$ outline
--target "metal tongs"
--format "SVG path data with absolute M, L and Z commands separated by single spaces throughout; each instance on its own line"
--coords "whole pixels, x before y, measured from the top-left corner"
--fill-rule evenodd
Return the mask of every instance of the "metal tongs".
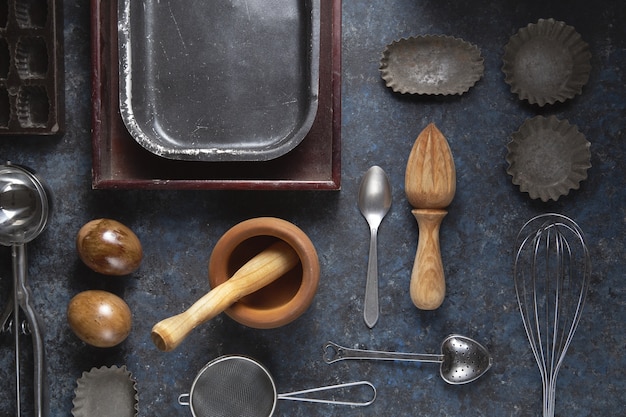
M 45 185 L 35 173 L 21 166 L 8 163 L 0 167 L 0 244 L 12 247 L 13 291 L 9 302 L 0 318 L 1 332 L 13 332 L 15 347 L 16 400 L 16 417 L 21 417 L 20 348 L 20 337 L 24 334 L 31 334 L 33 347 L 34 391 L 33 405 L 36 417 L 47 417 L 49 409 L 46 375 L 45 352 L 40 320 L 33 306 L 31 290 L 27 284 L 27 261 L 26 244 L 39 235 L 46 225 L 51 204 Z M 24 320 L 20 319 L 20 310 L 24 315 Z

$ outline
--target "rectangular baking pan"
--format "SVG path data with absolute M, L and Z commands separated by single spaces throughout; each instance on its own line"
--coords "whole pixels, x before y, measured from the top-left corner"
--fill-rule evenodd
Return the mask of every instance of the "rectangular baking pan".
M 156 155 L 172 159 L 210 161 L 264 161 L 284 155 L 300 143 L 310 129 L 315 117 L 318 101 L 320 0 L 280 0 L 216 1 L 195 0 L 175 2 L 119 0 L 118 19 L 118 34 L 120 65 L 120 106 L 122 118 L 132 137 L 142 146 Z
M 242 189 L 269 190 L 340 190 L 341 173 L 341 0 L 320 0 L 320 42 L 318 103 L 316 115 L 309 132 L 297 147 L 283 156 L 268 161 L 250 162 L 235 161 L 219 162 L 171 160 L 157 156 L 143 148 L 131 137 L 122 120 L 119 107 L 119 92 L 117 35 L 118 21 L 117 17 L 118 5 L 116 0 L 91 0 L 92 14 L 92 141 L 93 147 L 92 188 L 97 189 Z

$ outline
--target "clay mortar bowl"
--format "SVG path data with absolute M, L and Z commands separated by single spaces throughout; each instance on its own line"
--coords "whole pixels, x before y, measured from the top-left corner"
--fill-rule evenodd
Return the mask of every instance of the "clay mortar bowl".
M 239 268 L 253 257 L 278 240 L 282 240 L 291 246 L 297 254 L 300 260 L 299 264 L 270 284 L 257 291 L 242 298 L 225 310 L 226 314 L 234 320 L 249 327 L 261 329 L 268 329 L 283 326 L 295 320 L 305 312 L 312 302 L 318 287 L 320 270 L 317 253 L 311 241 L 305 233 L 292 223 L 278 218 L 268 217 L 261 217 L 244 221 L 231 228 L 219 239 L 214 248 L 209 263 L 209 281 L 212 289 L 228 280 Z

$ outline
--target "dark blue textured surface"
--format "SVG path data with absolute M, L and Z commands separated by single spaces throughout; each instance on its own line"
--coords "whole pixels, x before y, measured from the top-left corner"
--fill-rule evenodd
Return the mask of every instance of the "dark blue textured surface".
M 48 229 L 29 246 L 30 281 L 38 311 L 44 314 L 52 416 L 69 416 L 77 377 L 94 366 L 126 364 L 138 381 L 141 416 L 189 416 L 190 411 L 176 404 L 177 395 L 188 391 L 194 376 L 207 361 L 224 353 L 246 353 L 262 361 L 274 375 L 279 392 L 360 379 L 371 380 L 378 388 L 378 400 L 368 408 L 350 408 L 279 401 L 277 416 L 535 416 L 541 413 L 541 380 L 519 317 L 512 280 L 514 236 L 525 221 L 540 212 L 557 211 L 574 218 L 586 233 L 593 262 L 593 276 L 584 314 L 559 376 L 557 391 L 557 416 L 620 416 L 626 407 L 625 348 L 624 240 L 626 216 L 625 161 L 626 77 L 626 3 L 613 1 L 386 0 L 368 3 L 343 0 L 342 192 L 237 192 L 91 191 L 90 184 L 89 2 L 65 1 L 65 45 L 67 132 L 62 139 L 0 138 L 0 159 L 32 166 L 47 180 L 54 194 L 55 210 Z M 200 327 L 173 353 L 160 353 L 153 346 L 148 333 L 154 323 L 185 308 L 208 290 L 207 263 L 215 241 L 237 222 L 266 214 L 291 220 L 309 234 L 319 253 L 322 275 L 315 302 L 304 316 L 284 328 L 263 331 L 244 328 L 223 315 Z M 441 245 L 449 289 L 444 304 L 435 312 L 419 312 L 410 302 L 408 286 L 418 232 L 403 191 L 406 160 L 416 136 L 430 122 L 435 122 L 450 142 L 457 170 L 457 194 L 441 227 Z M 540 111 L 512 95 L 500 70 L 503 46 L 520 27 L 550 17 L 574 26 L 591 48 L 593 70 L 581 97 Z M 525 119 L 539 113 L 565 118 L 577 126 L 592 144 L 592 168 L 580 189 L 554 203 L 537 203 L 514 187 L 505 171 L 506 143 Z M 384 46 L 397 38 L 421 34 L 449 34 L 478 45 L 485 59 L 485 75 L 466 95 L 445 98 L 405 97 L 386 89 L 377 69 Z M 493 352 L 494 366 L 481 380 L 464 386 L 449 386 L 439 378 L 436 364 L 350 362 L 327 365 L 321 361 L 321 345 L 328 339 L 348 346 L 436 354 L 443 337 L 454 332 L 476 338 Z M 132 228 L 144 244 L 145 259 L 140 269 L 129 278 L 98 277 L 79 262 L 74 246 L 75 233 L 86 221 L 99 217 L 115 218 Z M 92 349 L 76 339 L 66 324 L 65 310 L 69 299 L 79 291 L 94 288 L 109 289 L 124 297 L 134 313 L 134 328 L 125 343 L 113 349 Z M 380 319 L 374 330 L 367 329 L 362 318 L 369 233 L 355 203 L 360 177 L 373 163 L 385 168 L 393 185 L 393 205 L 379 232 Z M 0 415 L 14 414 L 12 338 L 5 335 L 0 341 Z M 4 304 L 10 288 L 10 250 L 0 247 L 0 295 Z

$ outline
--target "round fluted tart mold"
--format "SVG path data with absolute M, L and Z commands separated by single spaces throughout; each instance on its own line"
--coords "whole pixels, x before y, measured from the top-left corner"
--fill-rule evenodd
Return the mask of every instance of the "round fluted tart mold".
M 507 146 L 508 152 L 505 159 L 508 163 L 507 173 L 512 176 L 513 184 L 518 185 L 521 192 L 527 192 L 532 199 L 540 199 L 544 202 L 551 200 L 557 201 L 559 197 L 569 194 L 570 190 L 578 189 L 581 182 L 587 178 L 587 170 L 591 167 L 590 156 L 590 143 L 575 125 L 571 125 L 568 121 L 558 119 L 554 116 L 547 117 L 537 116 L 525 121 L 516 133 L 512 133 L 512 139 Z
M 82 376 L 78 379 L 73 402 L 72 417 L 138 417 L 138 395 L 136 381 L 126 366 L 119 367 L 115 366 L 94 368 L 89 371 L 83 372 Z
M 521 99 L 541 107 L 559 102 L 564 102 L 582 93 L 583 86 L 587 83 L 591 70 L 591 55 L 588 44 L 584 41 L 574 28 L 563 22 L 552 19 L 539 19 L 537 23 L 532 23 L 521 29 L 510 38 L 504 50 L 502 71 L 505 75 L 505 82 L 511 87 L 511 91 Z

